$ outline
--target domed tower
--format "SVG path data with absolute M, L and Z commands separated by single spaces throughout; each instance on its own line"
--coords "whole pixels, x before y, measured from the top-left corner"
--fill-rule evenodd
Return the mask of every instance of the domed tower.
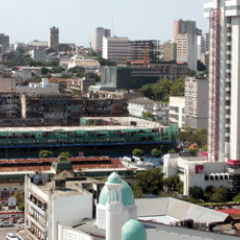
M 97 206 L 97 216 L 96 223 L 97 227 L 102 229 L 106 229 L 107 217 L 107 207 L 109 187 L 111 184 L 115 184 L 121 186 L 121 190 L 119 195 L 119 200 L 122 204 L 121 227 L 126 222 L 131 219 L 136 219 L 137 217 L 137 209 L 134 203 L 134 196 L 131 188 L 128 183 L 127 183 L 123 180 L 121 178 L 118 173 L 114 172 L 113 172 L 109 177 L 102 190 L 99 198 L 99 202 Z
M 146 231 L 144 227 L 138 220 L 132 219 L 131 219 L 124 224 L 122 228 L 122 240 L 146 240 L 147 238 L 147 236 Z

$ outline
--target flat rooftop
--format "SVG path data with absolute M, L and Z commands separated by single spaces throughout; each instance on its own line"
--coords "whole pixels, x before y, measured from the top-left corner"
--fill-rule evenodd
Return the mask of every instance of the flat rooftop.
M 99 118 L 95 117 L 87 117 L 83 119 L 90 120 L 97 120 L 97 119 L 105 121 L 106 123 L 105 125 L 93 126 L 73 126 L 69 127 L 59 126 L 34 127 L 2 127 L 0 128 L 0 132 L 50 132 L 59 131 L 57 132 L 64 131 L 85 131 L 106 130 L 125 130 L 148 129 L 167 128 L 170 126 L 163 125 L 159 123 L 137 118 L 129 117 L 103 117 Z M 136 122 L 136 126 L 132 125 L 131 126 L 131 122 Z

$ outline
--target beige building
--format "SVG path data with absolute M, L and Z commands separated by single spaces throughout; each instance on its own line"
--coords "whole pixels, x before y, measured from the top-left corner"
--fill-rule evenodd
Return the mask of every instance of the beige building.
M 10 77 L 11 76 L 6 76 L 2 75 L 1 77 L 0 75 L 0 93 L 15 93 L 16 91 L 16 81 L 15 79 Z
M 82 92 L 80 93 L 87 93 L 90 86 L 91 85 L 95 85 L 95 80 L 93 79 L 88 79 L 82 78 L 80 79 L 68 79 L 67 82 L 67 88 L 71 90 L 78 90 Z
M 180 62 L 185 62 L 187 63 L 189 68 L 195 71 L 197 71 L 197 34 L 194 32 L 189 32 L 191 33 L 179 34 L 176 40 L 177 44 L 177 61 Z
M 188 126 L 194 129 L 205 128 L 207 128 L 208 124 L 208 80 L 205 78 L 198 79 L 191 77 L 185 79 L 185 126 Z
M 169 42 L 165 42 L 164 45 L 164 61 L 172 61 L 177 59 L 177 43 L 174 41 L 167 41 Z

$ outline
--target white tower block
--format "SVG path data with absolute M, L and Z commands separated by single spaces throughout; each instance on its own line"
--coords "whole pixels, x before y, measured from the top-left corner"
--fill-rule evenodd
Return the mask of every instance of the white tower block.
M 106 185 L 108 189 L 107 197 L 106 210 L 106 240 L 121 240 L 122 238 L 121 234 L 122 226 L 122 214 L 123 210 L 122 197 L 122 184 L 117 183 L 119 184 L 106 183 Z

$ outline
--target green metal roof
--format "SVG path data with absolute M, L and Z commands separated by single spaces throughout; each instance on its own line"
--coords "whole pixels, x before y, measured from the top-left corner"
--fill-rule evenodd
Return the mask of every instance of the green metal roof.
M 52 164 L 52 168 L 54 168 L 56 170 L 72 170 L 73 168 L 72 169 L 72 164 L 68 159 L 61 157 L 60 158 L 58 162 L 53 162 Z

